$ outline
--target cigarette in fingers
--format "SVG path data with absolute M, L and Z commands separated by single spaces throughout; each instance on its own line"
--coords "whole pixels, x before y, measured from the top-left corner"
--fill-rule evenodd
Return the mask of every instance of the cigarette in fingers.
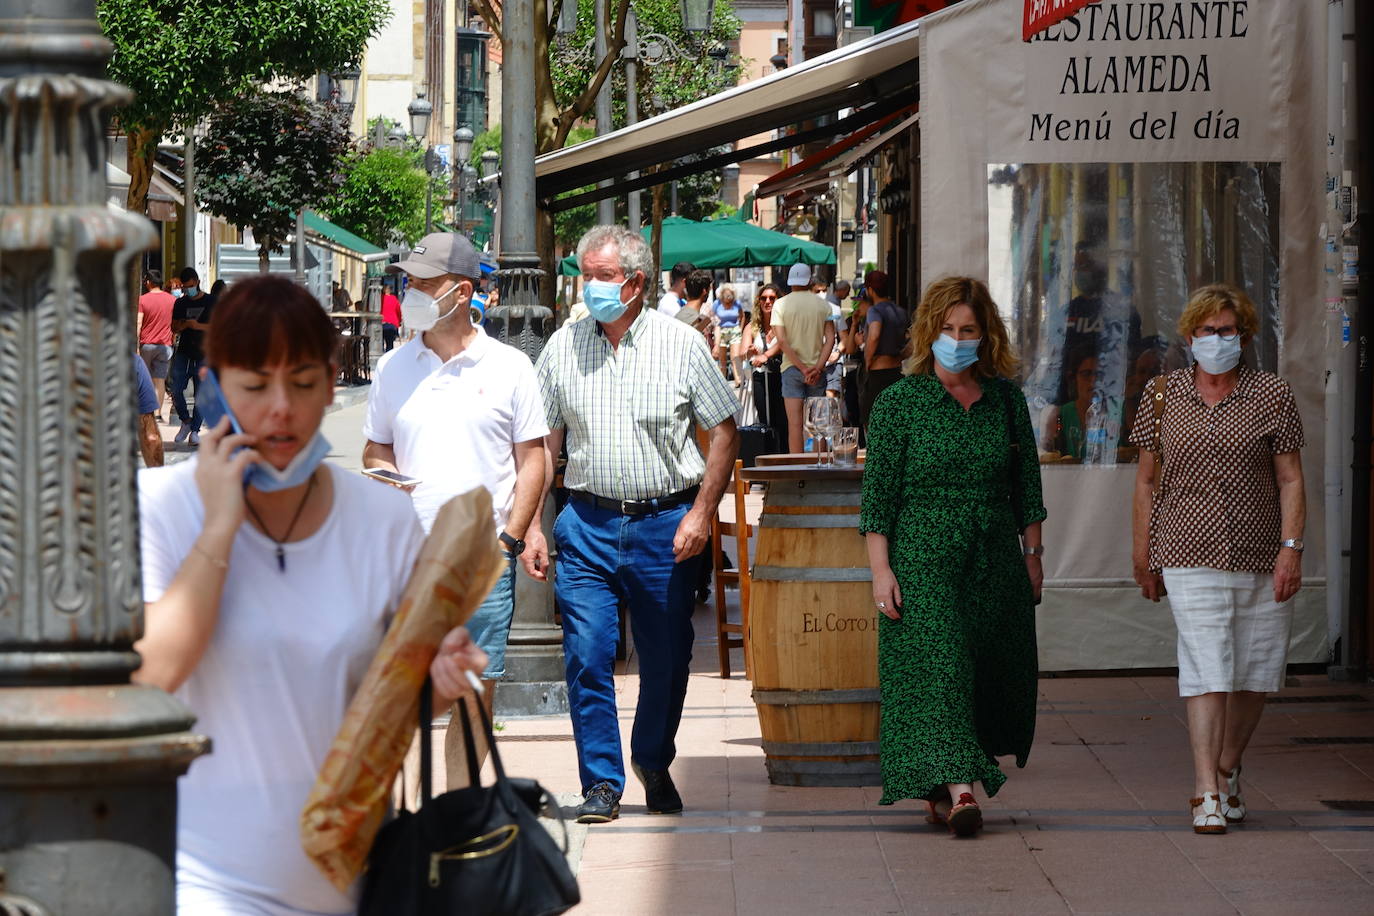
M 470 670 L 465 670 L 464 673 L 469 683 L 477 695 L 480 696 L 483 694 L 484 687 L 481 680 Z

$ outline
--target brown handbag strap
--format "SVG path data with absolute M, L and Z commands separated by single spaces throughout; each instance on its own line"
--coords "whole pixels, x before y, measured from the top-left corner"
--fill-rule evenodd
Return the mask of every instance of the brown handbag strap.
M 1154 436 L 1156 463 L 1156 472 L 1154 481 L 1153 492 L 1158 494 L 1162 484 L 1163 468 L 1162 419 L 1164 415 L 1166 405 L 1167 375 L 1162 374 L 1155 377 L 1153 409 Z

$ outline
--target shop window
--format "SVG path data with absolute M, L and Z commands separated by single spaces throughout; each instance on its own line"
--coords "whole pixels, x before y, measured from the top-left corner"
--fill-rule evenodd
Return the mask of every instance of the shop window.
M 1109 465 L 1136 460 L 1126 443 L 1143 386 L 1154 375 L 1188 364 L 1186 344 L 1175 328 L 1192 289 L 1211 282 L 1229 282 L 1246 291 L 1257 307 L 1260 329 L 1244 355 L 1250 367 L 1276 372 L 1281 329 L 1279 310 L 1279 163 L 1202 162 L 1186 163 L 998 164 L 989 167 L 989 285 L 1010 327 L 1021 361 L 1021 381 L 1029 403 L 1042 461 Z

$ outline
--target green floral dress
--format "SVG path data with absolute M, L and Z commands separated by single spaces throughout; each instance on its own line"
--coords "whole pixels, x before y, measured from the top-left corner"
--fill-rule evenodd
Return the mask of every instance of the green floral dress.
M 934 375 L 906 376 L 878 398 L 868 426 L 860 531 L 884 534 L 889 540 L 889 557 L 902 597 L 901 620 L 879 616 L 879 675 L 881 691 L 880 756 L 884 790 L 881 805 L 907 798 L 941 798 L 944 784 L 982 782 L 987 795 L 994 796 L 1006 778 L 993 757 L 1012 754 L 1023 768 L 1031 748 L 1035 721 L 1037 662 L 1032 590 L 1021 551 L 1011 501 L 1009 432 L 1002 388 L 1009 389 L 1019 443 L 1024 523 L 1045 519 L 1038 460 L 1026 402 L 1013 383 L 1003 380 L 982 380 L 983 397 L 966 412 Z

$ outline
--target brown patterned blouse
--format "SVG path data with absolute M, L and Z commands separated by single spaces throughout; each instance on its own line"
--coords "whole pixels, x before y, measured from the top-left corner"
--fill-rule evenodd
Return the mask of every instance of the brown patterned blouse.
M 1235 390 L 1215 406 L 1208 408 L 1195 387 L 1192 366 L 1150 380 L 1143 394 L 1130 438 L 1132 444 L 1159 454 L 1162 436 L 1161 485 L 1154 496 L 1149 527 L 1151 567 L 1207 567 L 1231 571 L 1272 572 L 1282 536 L 1280 503 L 1273 456 L 1298 450 L 1305 444 L 1301 420 L 1289 384 L 1277 375 L 1241 367 Z M 1165 409 L 1157 431 L 1154 415 L 1155 391 L 1162 378 L 1165 385 Z

